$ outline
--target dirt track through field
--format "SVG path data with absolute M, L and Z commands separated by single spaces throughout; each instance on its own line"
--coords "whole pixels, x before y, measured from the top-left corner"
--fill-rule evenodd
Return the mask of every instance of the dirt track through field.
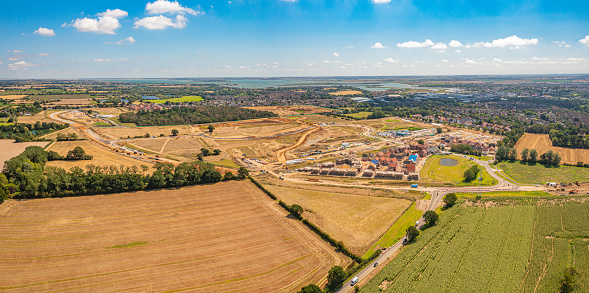
M 301 146 L 305 143 L 306 143 L 307 139 L 311 134 L 320 129 L 321 128 L 313 128 L 302 135 L 296 143 L 291 146 L 282 149 L 277 151 L 276 155 L 278 159 L 279 162 L 285 162 L 286 160 L 286 152 L 297 148 Z
M 343 258 L 298 222 L 288 218 L 286 213 L 248 181 L 234 181 L 180 189 L 82 197 L 5 202 L 12 207 L 0 215 L 0 270 L 6 278 L 0 278 L 0 290 L 10 292 L 71 291 L 105 292 L 110 291 L 165 291 L 218 292 L 236 291 L 245 292 L 292 292 L 309 283 L 319 283 L 333 265 L 343 265 Z

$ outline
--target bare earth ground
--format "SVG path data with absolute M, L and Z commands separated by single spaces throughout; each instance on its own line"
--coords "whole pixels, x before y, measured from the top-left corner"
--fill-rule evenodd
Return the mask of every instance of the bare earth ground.
M 161 133 L 167 136 L 171 135 L 171 131 L 176 128 L 179 132 L 179 135 L 190 135 L 189 126 L 183 125 L 177 126 L 165 126 L 143 127 L 108 127 L 100 128 L 94 127 L 93 130 L 101 135 L 105 134 L 108 138 L 113 139 L 126 138 L 129 136 L 132 138 L 136 136 L 142 136 L 148 133 L 152 136 L 159 136 Z
M 547 134 L 537 134 L 525 133 L 520 139 L 515 146 L 519 154 L 524 148 L 536 149 L 539 155 L 543 154 L 549 150 L 560 154 L 561 158 L 561 163 L 575 164 L 579 162 L 589 163 L 589 149 L 580 149 L 556 147 L 552 146 L 552 144 Z
M 53 132 L 43 136 L 44 139 L 56 140 L 58 134 L 62 134 L 67 135 L 71 133 L 75 133 L 76 134 L 78 138 L 83 138 L 83 134 L 79 132 L 74 128 L 73 127 L 69 127 L 58 131 Z
M 14 140 L 6 139 L 2 139 L 0 142 L 0 165 L 4 167 L 4 162 L 20 154 L 24 151 L 26 147 L 31 146 L 36 146 L 45 147 L 49 142 L 44 141 L 42 142 L 31 142 L 15 143 Z
M 319 226 L 338 241 L 342 241 L 355 253 L 362 254 L 379 239 L 413 202 L 411 200 L 391 197 L 391 192 L 378 191 L 297 184 L 288 183 L 265 177 L 261 182 L 265 182 L 264 186 L 288 204 L 299 204 L 305 209 L 304 216 Z
M 41 111 L 43 112 L 38 113 L 35 115 L 28 115 L 18 116 L 17 120 L 19 123 L 23 123 L 34 124 L 38 121 L 41 122 L 46 122 L 48 123 L 53 122 L 57 122 L 45 116 L 45 111 Z
M 73 291 L 99 292 L 116 291 L 152 292 L 157 291 L 224 292 L 232 291 L 247 292 L 292 292 L 309 283 L 319 283 L 333 265 L 343 265 L 343 257 L 336 253 L 306 228 L 290 218 L 249 181 L 233 181 L 209 185 L 179 189 L 97 196 L 21 201 L 9 201 L 0 206 L 0 270 L 6 278 L 0 278 L 0 290 L 8 292 Z
M 107 149 L 87 140 L 79 140 L 77 141 L 64 141 L 56 142 L 46 149 L 49 151 L 55 151 L 63 156 L 67 155 L 67 152 L 78 146 L 82 147 L 86 153 L 93 156 L 93 160 L 67 161 L 51 161 L 46 164 L 49 166 L 54 166 L 63 168 L 68 171 L 71 167 L 78 166 L 85 170 L 85 166 L 92 164 L 103 166 L 115 165 L 117 166 L 122 165 L 127 167 L 145 165 L 149 167 L 153 165 L 152 164 L 131 158 L 112 152 Z

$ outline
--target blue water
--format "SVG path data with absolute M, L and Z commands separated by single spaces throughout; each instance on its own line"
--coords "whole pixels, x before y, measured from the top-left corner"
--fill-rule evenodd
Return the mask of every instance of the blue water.
M 147 100 L 159 100 L 159 97 L 155 96 L 142 96 L 142 99 Z

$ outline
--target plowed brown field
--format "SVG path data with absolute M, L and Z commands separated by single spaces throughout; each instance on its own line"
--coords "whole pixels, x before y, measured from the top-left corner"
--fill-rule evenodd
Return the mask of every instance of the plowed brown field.
M 575 164 L 579 162 L 589 163 L 589 149 L 580 149 L 556 147 L 552 146 L 549 136 L 546 134 L 537 134 L 525 133 L 520 139 L 515 146 L 519 154 L 524 148 L 536 149 L 539 155 L 551 150 L 561 155 L 561 163 Z
M 8 201 L 0 206 L 0 271 L 4 277 L 0 278 L 0 290 L 8 292 L 75 291 L 98 292 L 125 291 L 141 292 L 166 291 L 215 292 L 293 292 L 310 283 L 319 283 L 333 265 L 342 265 L 343 258 L 298 222 L 289 218 L 280 208 L 249 181 L 234 181 L 180 189 L 69 198 Z

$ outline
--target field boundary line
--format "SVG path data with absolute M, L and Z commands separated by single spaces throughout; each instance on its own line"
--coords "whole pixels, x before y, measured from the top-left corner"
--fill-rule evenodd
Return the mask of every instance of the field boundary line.
M 535 205 L 536 217 L 535 221 L 534 222 L 534 227 L 532 233 L 532 238 L 530 251 L 530 255 L 528 260 L 526 272 L 522 280 L 519 291 L 521 292 L 523 288 L 526 279 L 531 270 L 531 266 L 534 249 L 534 245 L 536 233 L 537 224 L 539 217 L 539 211 L 538 209 L 539 205 Z

